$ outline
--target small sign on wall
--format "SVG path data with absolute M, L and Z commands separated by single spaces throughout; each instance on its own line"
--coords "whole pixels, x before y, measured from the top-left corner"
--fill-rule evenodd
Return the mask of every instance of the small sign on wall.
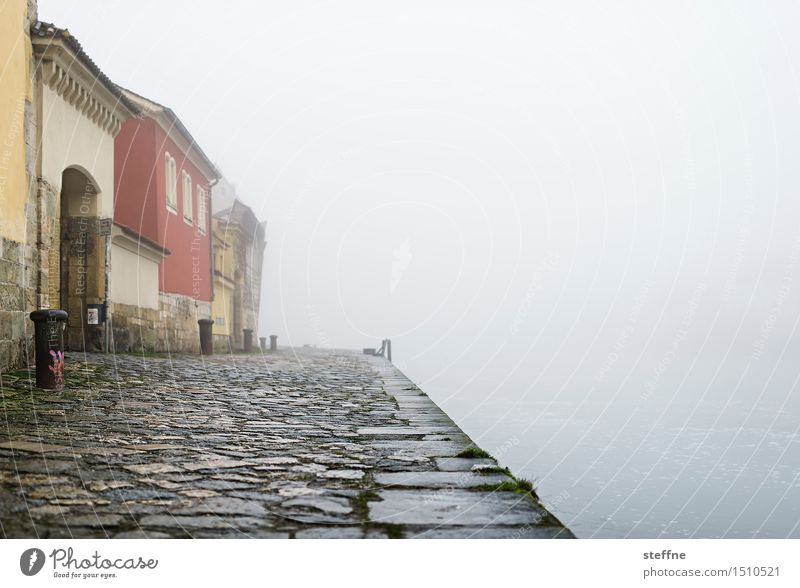
M 99 325 L 105 322 L 105 306 L 102 304 L 88 304 L 87 307 L 87 325 Z

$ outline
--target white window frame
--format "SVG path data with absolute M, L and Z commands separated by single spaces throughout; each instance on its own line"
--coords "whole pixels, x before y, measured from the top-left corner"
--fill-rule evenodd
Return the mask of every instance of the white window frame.
M 199 232 L 205 236 L 207 228 L 207 194 L 205 189 L 199 185 L 197 185 L 197 224 Z
M 176 164 L 175 159 L 171 156 L 169 152 L 165 152 L 165 171 L 166 193 L 166 207 L 169 212 L 177 215 L 177 183 Z
M 193 225 L 193 199 L 192 180 L 190 174 L 184 170 L 182 170 L 182 196 L 183 216 L 184 222 L 190 225 Z

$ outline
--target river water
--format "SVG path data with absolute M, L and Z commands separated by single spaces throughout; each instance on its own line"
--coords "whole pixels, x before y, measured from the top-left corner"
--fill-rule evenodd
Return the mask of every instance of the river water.
M 777 383 L 771 395 L 757 403 L 737 399 L 735 393 L 723 403 L 692 393 L 643 401 L 626 397 L 609 401 L 533 399 L 528 395 L 496 394 L 477 411 L 474 390 L 466 374 L 453 373 L 433 379 L 425 388 L 474 440 L 517 474 L 535 481 L 542 501 L 581 538 L 701 538 L 800 537 L 800 423 L 792 389 Z M 778 370 L 797 372 L 788 364 L 777 366 Z M 757 394 L 744 390 L 743 397 L 755 398 Z

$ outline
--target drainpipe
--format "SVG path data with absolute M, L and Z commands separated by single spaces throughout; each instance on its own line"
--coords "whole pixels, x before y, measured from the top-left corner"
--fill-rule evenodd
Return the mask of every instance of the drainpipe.
M 108 353 L 110 344 L 109 313 L 109 309 L 110 263 L 110 259 L 111 243 L 113 227 L 113 219 L 111 225 L 111 230 L 105 237 L 105 255 L 104 280 L 105 284 L 104 297 L 104 319 L 103 323 L 104 327 L 104 353 Z
M 212 306 L 215 298 L 214 283 L 214 271 L 213 240 L 213 230 L 212 221 L 213 217 L 212 208 L 212 188 L 218 183 L 220 178 L 216 177 L 209 181 L 208 186 L 208 192 L 207 196 L 208 200 L 206 208 L 206 222 L 207 229 L 206 233 L 208 240 L 209 259 L 210 261 L 209 268 Z

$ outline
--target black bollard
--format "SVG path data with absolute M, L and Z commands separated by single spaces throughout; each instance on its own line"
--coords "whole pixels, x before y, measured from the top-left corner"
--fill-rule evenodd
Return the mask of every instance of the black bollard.
M 266 350 L 266 337 L 260 337 L 259 339 L 261 352 Z
M 212 326 L 214 322 L 212 319 L 200 319 L 198 320 L 200 335 L 200 351 L 202 355 L 213 355 L 213 343 Z
M 244 352 L 248 353 L 252 352 L 252 339 L 253 329 L 243 329 L 244 339 Z
M 270 335 L 270 351 L 273 352 L 277 351 L 277 335 Z
M 36 385 L 40 388 L 60 390 L 64 388 L 64 330 L 68 316 L 67 311 L 55 309 L 33 311 L 30 315 L 30 319 L 34 322 L 35 330 L 34 335 L 35 345 Z

